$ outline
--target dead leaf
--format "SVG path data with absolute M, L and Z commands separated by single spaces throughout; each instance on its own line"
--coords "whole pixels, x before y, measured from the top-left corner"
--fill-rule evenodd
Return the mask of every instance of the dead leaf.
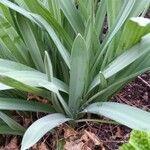
M 77 132 L 72 128 L 67 125 L 63 125 L 64 135 L 65 140 L 66 139 L 71 137 L 72 136 L 76 136 L 77 134 Z
M 48 150 L 48 149 L 45 143 L 43 142 L 38 146 L 38 150 Z
M 84 143 L 82 142 L 77 143 L 73 142 L 66 142 L 65 146 L 64 147 L 65 150 L 82 150 L 82 149 L 84 145 Z
M 117 127 L 116 137 L 122 137 L 122 132 L 120 128 L 121 127 Z
M 85 130 L 85 132 L 89 138 L 90 139 L 94 142 L 95 145 L 101 145 L 101 143 L 98 138 L 95 134 Z
M 27 100 L 38 100 L 36 101 L 40 102 L 44 104 L 48 104 L 49 103 L 48 99 L 34 95 L 30 93 L 28 93 L 28 97 Z

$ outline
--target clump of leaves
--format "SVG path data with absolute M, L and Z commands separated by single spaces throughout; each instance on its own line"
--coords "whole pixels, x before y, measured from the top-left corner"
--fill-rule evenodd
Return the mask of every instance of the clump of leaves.
M 150 148 L 150 134 L 149 132 L 139 131 L 132 131 L 131 134 L 130 138 L 129 143 L 125 144 L 122 146 L 121 146 L 120 150 L 149 150 Z
M 107 0 L 77 0 L 14 0 L 13 2 L 6 0 L 0 0 L 1 11 L 0 22 L 0 83 L 0 110 L 9 110 L 41 112 L 49 113 L 48 115 L 36 121 L 26 130 L 20 125 L 3 112 L 0 113 L 0 117 L 2 120 L 1 133 L 24 134 L 21 149 L 24 150 L 29 148 L 44 136 L 47 132 L 63 123 L 67 121 L 72 124 L 79 122 L 86 113 L 90 113 L 104 116 L 116 121 L 133 129 L 140 130 L 150 130 L 150 115 L 148 112 L 126 105 L 112 102 L 108 102 L 112 96 L 131 80 L 143 72 L 150 70 L 150 20 L 143 17 L 150 3 L 150 0 L 117 0 L 113 1 Z M 43 97 L 49 100 L 49 104 L 43 104 L 39 102 L 27 101 L 25 99 L 27 93 L 31 93 L 35 95 Z M 105 29 L 108 24 L 108 30 Z M 90 121 L 90 119 L 83 119 L 85 120 Z

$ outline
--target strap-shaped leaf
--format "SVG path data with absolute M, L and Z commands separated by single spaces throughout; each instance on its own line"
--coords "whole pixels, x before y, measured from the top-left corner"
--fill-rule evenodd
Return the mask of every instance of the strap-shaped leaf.
M 38 14 L 44 18 L 60 36 L 65 42 L 69 47 L 70 49 L 71 47 L 73 42 L 69 35 L 59 23 L 60 23 L 60 18 L 61 20 L 60 15 L 58 19 L 57 17 L 58 20 L 55 19 L 53 15 L 38 2 L 38 0 L 31 1 L 29 0 L 24 0 L 25 3 L 29 8 L 31 12 Z M 56 7 L 57 0 L 48 0 L 51 1 L 51 2 L 53 6 L 51 7 Z M 52 8 L 53 11 L 56 8 Z M 48 4 L 50 3 L 49 1 Z M 57 16 L 59 15 L 58 13 Z M 56 11 L 55 13 L 57 13 Z
M 72 115 L 71 111 L 66 102 L 63 98 L 59 92 L 58 88 L 54 85 L 43 83 L 45 84 L 41 83 L 40 82 L 40 86 L 45 88 L 57 95 L 58 99 L 59 99 L 60 103 L 62 106 L 64 110 L 68 116 L 72 117 Z M 57 108 L 59 106 L 58 104 Z
M 75 2 L 72 0 L 60 0 L 60 7 L 68 20 L 72 27 L 76 33 L 77 35 L 78 33 L 83 34 L 84 30 L 84 25 L 80 15 L 78 12 L 77 8 L 75 6 Z
M 29 51 L 30 54 L 34 63 L 38 70 L 42 71 L 43 72 L 45 71 L 44 68 L 43 58 L 42 57 L 41 50 L 38 44 L 38 39 L 35 37 L 38 36 L 34 33 L 33 28 L 33 27 L 29 22 L 29 20 L 28 20 L 22 16 L 21 15 L 17 15 L 17 19 L 20 30 L 23 38 L 25 42 L 27 47 L 28 47 Z
M 88 71 L 88 58 L 86 45 L 84 40 L 81 35 L 78 35 L 75 40 L 73 45 L 71 57 L 71 69 L 70 74 L 69 97 L 69 104 L 70 108 L 74 111 L 76 111 L 80 104 L 80 102 L 82 98 L 82 93 L 83 95 L 86 79 L 86 78 Z
M 150 125 L 149 127 L 150 121 L 150 112 L 147 112 L 135 107 L 132 107 L 125 104 L 121 104 L 113 102 L 104 102 L 100 103 L 95 103 L 88 106 L 83 112 L 96 114 L 98 115 L 102 115 L 116 121 L 133 129 L 138 130 L 145 130 L 150 131 Z
M 118 15 L 123 5 L 124 1 L 120 0 L 111 1 L 107 0 L 106 1 L 107 5 L 107 9 L 108 23 L 109 28 L 111 28 L 114 24 L 116 21 Z
M 0 110 L 0 117 L 11 129 L 22 132 L 23 134 L 25 132 L 25 128 L 15 121 L 8 116 L 2 112 Z
M 41 27 L 41 26 L 45 28 L 49 34 L 59 51 L 63 59 L 69 68 L 70 68 L 70 57 L 69 53 L 63 45 L 57 35 L 55 31 L 54 30 L 46 20 L 40 16 L 36 14 L 31 13 L 22 8 L 11 2 L 7 0 L 0 0 L 0 4 L 1 3 L 15 11 L 26 17 L 37 24 Z
M 23 133 L 22 131 L 18 131 L 17 129 L 17 131 L 10 128 L 8 125 L 4 124 L 0 124 L 0 134 L 5 135 L 3 134 L 10 135 L 21 135 L 22 137 Z
M 0 110 L 11 110 L 26 111 L 36 112 L 40 112 L 51 113 L 56 111 L 52 108 L 52 106 L 51 105 L 47 105 L 37 102 L 29 101 L 20 99 L 8 98 L 4 98 L 0 97 Z
M 0 72 L 16 71 L 24 71 L 22 70 L 27 71 L 34 71 L 36 70 L 32 68 L 25 65 L 21 64 L 17 62 L 12 61 L 5 59 L 0 59 Z
M 22 143 L 21 150 L 25 150 L 29 148 L 35 144 L 37 142 L 49 131 L 65 122 L 69 121 L 70 119 L 65 117 L 64 115 L 60 114 L 56 114 L 58 113 L 54 114 L 48 115 L 40 119 L 35 122 L 28 128 L 23 137 Z
M 123 25 L 126 20 L 128 17 L 131 11 L 132 10 L 135 3 L 135 0 L 127 0 L 129 1 L 124 1 L 124 3 L 121 10 L 120 11 L 115 23 L 110 30 L 102 44 L 101 48 L 98 50 L 94 60 L 94 67 L 92 64 L 92 71 L 96 71 L 95 70 L 101 59 L 104 53 L 105 53 L 108 46 L 112 40 L 118 32 Z
M 7 54 L 5 51 L 8 51 L 12 57 L 16 60 L 17 60 L 22 63 L 26 64 L 30 64 L 28 63 L 30 62 L 28 52 L 22 40 L 19 36 L 15 29 L 9 24 L 5 18 L 1 17 L 0 18 L 0 42 L 1 44 L 4 48 L 5 49 L 4 54 L 6 53 Z
M 7 82 L 8 81 L 4 80 L 4 77 L 8 77 L 23 83 L 24 84 L 25 84 L 32 87 L 40 87 L 39 84 L 40 83 L 47 83 L 47 82 L 50 84 L 54 84 L 59 90 L 64 92 L 67 93 L 68 93 L 68 89 L 67 85 L 63 82 L 55 78 L 53 78 L 53 82 L 48 82 L 48 80 L 46 75 L 40 72 L 36 71 L 11 71 L 2 73 L 0 71 L 0 81 L 5 84 L 7 85 L 10 83 L 7 84 Z M 0 89 L 4 88 L 6 89 L 5 85 L 4 87 L 0 87 Z M 10 88 L 8 87 L 8 88 L 9 90 Z M 3 81 L 2 80 L 3 77 Z M 12 85 L 9 85 L 10 86 Z
M 107 68 L 103 71 L 102 72 L 105 78 L 107 79 L 116 74 L 120 71 L 124 69 L 126 67 L 133 63 L 135 61 L 148 54 L 150 50 L 149 44 L 150 40 L 150 34 L 148 34 L 144 36 L 139 43 L 134 46 L 119 56 L 113 61 L 111 62 Z M 90 86 L 89 91 L 91 90 L 99 84 L 100 84 L 101 80 L 100 82 L 100 79 L 98 74 L 93 81 Z
M 47 51 L 45 51 L 45 55 L 44 60 L 45 69 L 48 79 L 48 81 L 52 81 L 53 79 L 53 68 L 51 60 L 49 55 Z

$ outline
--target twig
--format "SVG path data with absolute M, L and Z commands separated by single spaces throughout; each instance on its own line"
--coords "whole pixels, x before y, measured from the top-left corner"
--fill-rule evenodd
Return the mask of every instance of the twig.
M 150 88 L 150 84 L 142 78 L 143 77 L 138 76 L 138 79 L 142 81 L 146 86 Z

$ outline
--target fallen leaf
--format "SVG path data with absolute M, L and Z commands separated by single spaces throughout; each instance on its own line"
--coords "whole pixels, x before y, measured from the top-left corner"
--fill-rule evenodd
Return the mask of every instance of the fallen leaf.
M 64 134 L 64 138 L 66 139 L 71 137 L 72 136 L 76 136 L 77 134 L 77 132 L 72 128 L 67 125 L 64 124 L 63 126 Z
M 66 142 L 65 146 L 64 147 L 65 150 L 84 150 L 82 149 L 84 145 L 84 143 L 82 142 L 76 143 L 74 142 Z
M 43 141 L 40 145 L 39 143 L 38 150 L 48 150 L 48 149 L 45 143 Z
M 85 135 L 86 133 L 90 140 L 91 139 L 95 145 L 101 145 L 101 143 L 98 138 L 95 134 L 85 130 Z

